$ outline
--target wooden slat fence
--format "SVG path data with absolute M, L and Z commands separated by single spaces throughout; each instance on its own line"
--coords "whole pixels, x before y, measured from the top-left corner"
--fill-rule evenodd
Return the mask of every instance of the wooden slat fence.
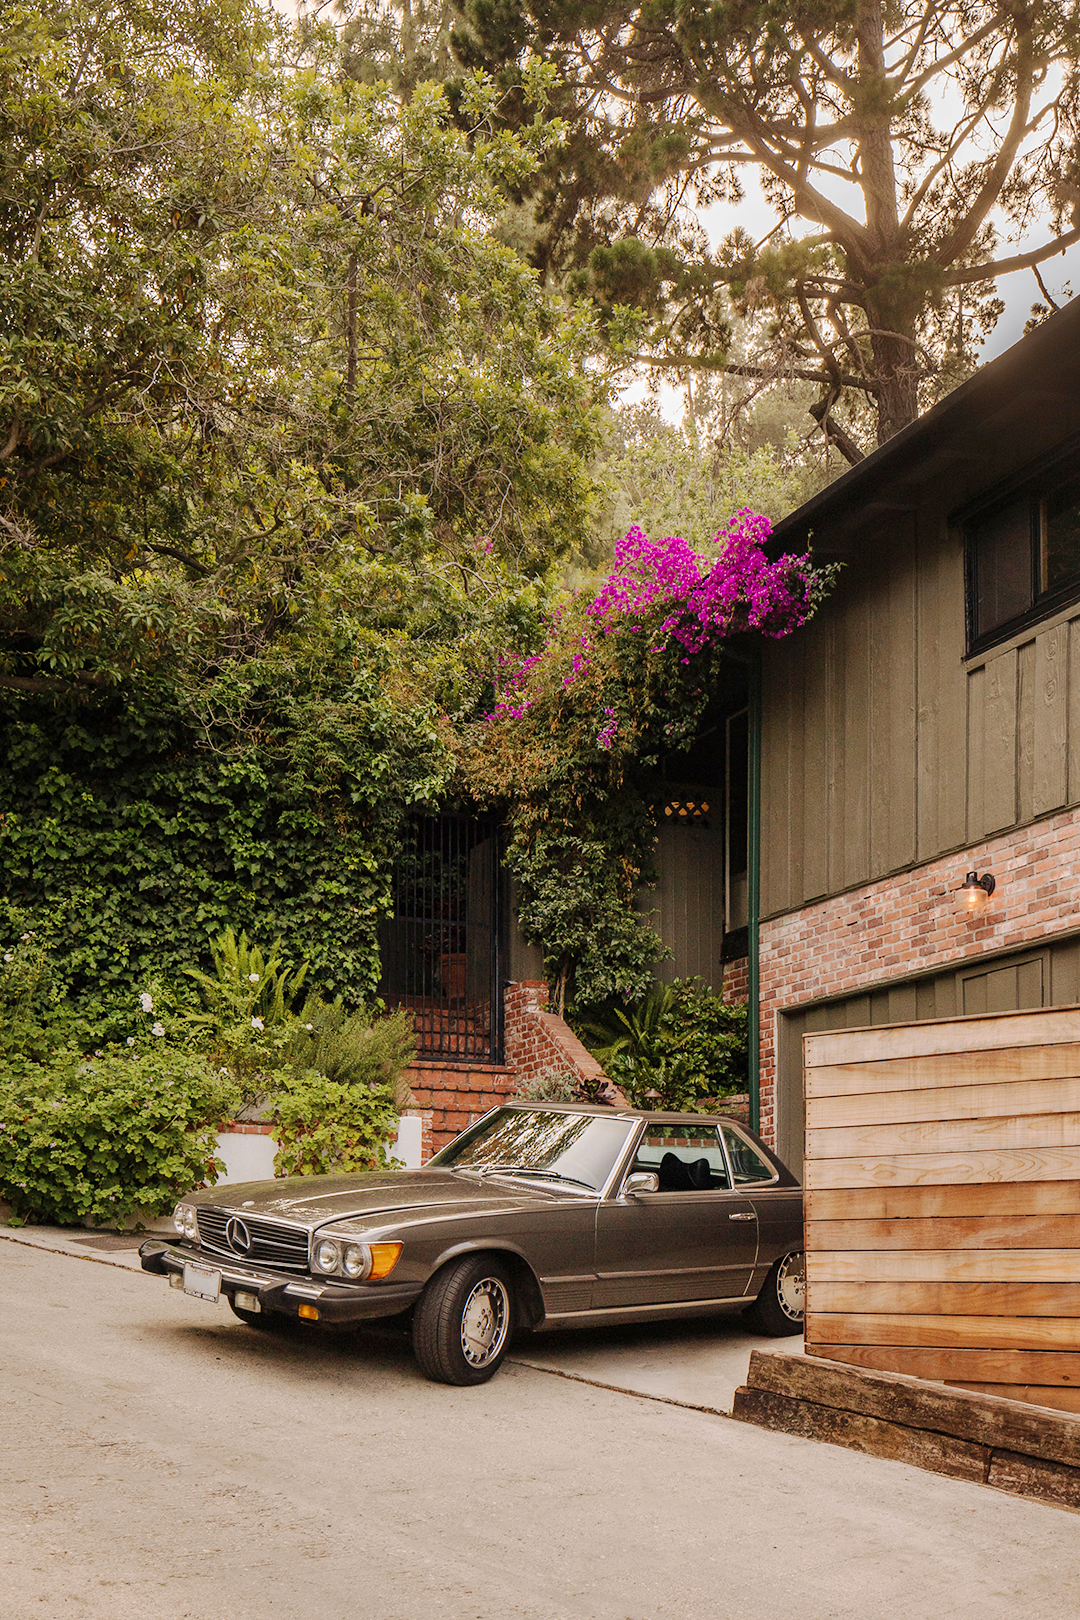
M 1080 1412 L 1080 1010 L 1073 1007 L 805 1036 L 806 1148 L 807 1353 Z

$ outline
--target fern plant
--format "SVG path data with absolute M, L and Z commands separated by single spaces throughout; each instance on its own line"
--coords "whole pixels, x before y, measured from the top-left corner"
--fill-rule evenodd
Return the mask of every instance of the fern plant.
M 589 1019 L 578 1020 L 575 1025 L 589 1049 L 635 1106 L 690 1111 L 719 1106 L 724 1097 L 745 1089 L 748 1071 L 746 1007 L 727 1004 L 698 980 L 676 980 L 668 984 L 656 984 L 632 1008 L 609 1007 Z
M 245 930 L 238 937 L 230 925 L 210 946 L 214 970 L 213 975 L 191 966 L 182 970 L 197 986 L 204 1006 L 184 1013 L 182 1023 L 214 1062 L 228 1066 L 250 1091 L 258 1089 L 258 1078 L 281 1066 L 283 1048 L 291 1032 L 295 1016 L 291 1010 L 307 975 L 306 963 L 295 969 L 281 961 L 281 938 L 274 941 L 267 953 L 249 940 Z
M 593 1056 L 605 1066 L 614 1057 L 646 1058 L 652 1053 L 659 1037 L 671 1018 L 677 999 L 676 988 L 670 984 L 655 983 L 649 990 L 628 1012 L 618 1007 L 609 1008 L 602 1016 L 577 1021 L 577 1027 Z
M 348 1014 L 340 997 L 330 1004 L 317 995 L 308 995 L 295 1026 L 281 1053 L 285 1061 L 297 1071 L 316 1071 L 335 1084 L 374 1088 L 391 1087 L 399 1113 L 414 1103 L 403 1073 L 415 1054 L 415 1037 L 411 1017 L 402 1010 L 374 1020 L 363 1009 Z

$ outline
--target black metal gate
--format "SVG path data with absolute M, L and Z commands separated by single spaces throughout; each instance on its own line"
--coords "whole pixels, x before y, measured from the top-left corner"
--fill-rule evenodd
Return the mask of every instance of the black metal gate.
M 382 995 L 389 1006 L 406 1008 L 412 1013 L 419 1057 L 501 1063 L 503 1048 L 500 945 L 501 909 L 498 825 L 494 820 L 451 814 L 416 819 L 394 873 L 394 915 L 382 928 Z

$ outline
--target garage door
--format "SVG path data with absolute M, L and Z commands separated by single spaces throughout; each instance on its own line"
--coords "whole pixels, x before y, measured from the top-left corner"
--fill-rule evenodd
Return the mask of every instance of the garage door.
M 804 1111 L 802 1065 L 802 1036 L 807 1033 L 1080 1003 L 1080 936 L 1072 936 L 1039 949 L 992 958 L 972 959 L 924 978 L 882 986 L 871 991 L 778 1014 L 777 1035 L 777 1151 L 796 1174 L 801 1174 L 804 1151 Z

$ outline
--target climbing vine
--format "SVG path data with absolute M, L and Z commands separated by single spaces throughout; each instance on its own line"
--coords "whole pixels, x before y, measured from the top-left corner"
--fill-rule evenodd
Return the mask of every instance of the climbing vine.
M 519 922 L 527 937 L 542 945 L 557 1006 L 588 1007 L 613 998 L 643 995 L 663 945 L 635 902 L 640 887 L 650 881 L 661 758 L 691 746 L 732 638 L 787 635 L 810 618 L 831 584 L 832 570 L 814 567 L 808 554 L 770 559 L 764 549 L 772 532 L 768 520 L 743 509 L 716 537 L 707 552 L 698 554 L 679 536 L 653 541 L 635 526 L 618 546 L 613 569 L 594 595 L 581 594 L 555 611 L 542 649 L 526 658 L 505 657 L 500 665 L 495 706 L 473 730 L 463 758 L 474 789 L 504 803 L 509 824 L 508 865 L 519 883 Z

